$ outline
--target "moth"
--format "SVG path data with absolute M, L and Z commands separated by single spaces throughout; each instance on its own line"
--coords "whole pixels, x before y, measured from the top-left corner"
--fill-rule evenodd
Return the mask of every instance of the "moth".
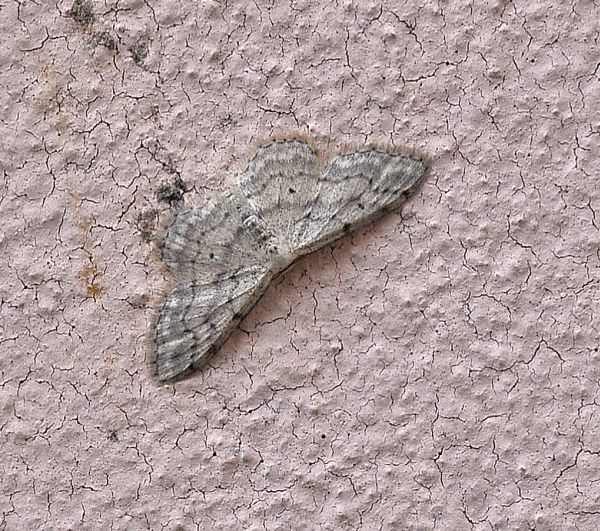
M 233 186 L 213 196 L 200 206 L 182 210 L 174 215 L 159 244 L 161 259 L 180 282 L 168 295 L 158 313 L 154 334 L 156 376 L 161 382 L 174 379 L 198 368 L 223 345 L 231 333 L 257 302 L 275 277 L 287 269 L 299 258 L 329 244 L 399 206 L 416 187 L 429 168 L 426 158 L 410 150 L 367 147 L 344 152 L 330 158 L 320 156 L 310 143 L 302 139 L 290 138 L 270 142 L 260 147 L 244 171 L 238 175 Z

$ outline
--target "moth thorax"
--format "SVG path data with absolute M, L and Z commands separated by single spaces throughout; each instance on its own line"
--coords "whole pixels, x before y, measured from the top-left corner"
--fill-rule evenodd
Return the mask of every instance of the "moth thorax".
M 254 214 L 250 214 L 243 217 L 242 221 L 244 226 L 251 235 L 255 241 L 264 246 L 272 239 L 272 234 L 265 225 L 264 221 Z

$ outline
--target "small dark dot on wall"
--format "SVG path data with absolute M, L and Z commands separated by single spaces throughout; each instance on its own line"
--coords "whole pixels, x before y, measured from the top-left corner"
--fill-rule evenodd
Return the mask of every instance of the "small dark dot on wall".
M 213 455 L 212 453 L 213 457 L 214 457 L 218 456 L 217 455 L 216 451 L 213 451 Z
M 321 438 L 324 439 L 326 438 L 326 435 L 325 434 L 321 434 Z
M 138 41 L 129 48 L 133 60 L 136 64 L 141 65 L 147 57 L 149 50 L 149 46 L 150 42 L 147 38 L 142 36 Z
M 67 11 L 67 15 L 69 16 L 79 23 L 84 26 L 89 26 L 95 20 L 95 16 L 93 10 L 92 5 L 89 1 L 85 0 L 75 0 L 73 6 Z
M 102 46 L 110 50 L 117 50 L 117 44 L 115 40 L 108 31 L 102 31 L 94 34 L 91 41 L 94 45 L 98 46 Z

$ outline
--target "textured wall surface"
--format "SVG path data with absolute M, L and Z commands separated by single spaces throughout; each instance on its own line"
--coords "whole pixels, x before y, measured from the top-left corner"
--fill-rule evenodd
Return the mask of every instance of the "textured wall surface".
M 322 2 L 93 0 L 89 3 L 0 1 L 0 529 L 369 529 L 595 529 L 600 527 L 600 236 L 600 196 L 597 158 L 600 145 L 600 7 L 592 2 Z M 427 181 L 402 211 L 304 259 L 278 280 L 206 369 L 174 385 L 156 385 L 148 336 L 169 278 L 153 250 L 152 239 L 179 199 L 197 203 L 207 191 L 221 188 L 262 138 L 290 131 L 309 133 L 323 148 L 372 141 L 411 145 L 428 153 L 435 163 Z

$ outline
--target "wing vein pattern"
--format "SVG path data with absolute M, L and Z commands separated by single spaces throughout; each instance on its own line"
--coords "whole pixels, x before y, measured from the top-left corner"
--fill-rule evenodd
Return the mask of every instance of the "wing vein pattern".
M 298 258 L 317 249 L 374 220 L 387 211 L 399 206 L 427 172 L 427 161 L 420 155 L 375 148 L 363 148 L 324 159 L 305 140 L 290 139 L 271 142 L 260 148 L 231 188 L 208 199 L 203 205 L 178 212 L 173 218 L 159 245 L 162 260 L 180 282 L 167 296 L 159 312 L 154 333 L 157 378 L 162 381 L 170 380 L 199 367 L 224 343 L 240 321 L 258 301 L 274 277 L 287 268 Z

